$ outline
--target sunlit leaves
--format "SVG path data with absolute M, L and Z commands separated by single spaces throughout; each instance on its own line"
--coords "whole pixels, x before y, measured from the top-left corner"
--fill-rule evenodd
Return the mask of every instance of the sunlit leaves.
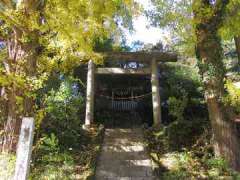
M 155 8 L 147 12 L 147 14 L 153 25 L 158 26 L 162 28 L 166 28 L 167 30 L 171 32 L 171 36 L 173 45 L 175 45 L 178 50 L 178 51 L 183 52 L 189 54 L 193 54 L 194 52 L 195 35 L 194 34 L 193 23 L 194 25 L 192 10 L 192 1 L 182 0 L 166 0 L 168 1 L 162 0 L 152 0 L 154 7 Z
M 196 24 L 199 24 L 200 19 L 193 19 L 193 11 L 195 8 L 198 17 L 201 17 L 201 22 L 208 21 L 211 17 L 216 16 L 216 14 L 224 2 L 220 0 L 214 1 L 205 1 L 204 7 L 202 7 L 202 1 L 184 0 L 151 0 L 155 6 L 155 8 L 147 13 L 150 19 L 154 25 L 161 27 L 166 27 L 170 30 L 173 35 L 173 43 L 177 45 L 178 48 L 185 53 L 193 55 L 194 51 L 195 39 L 195 34 L 194 29 Z M 240 35 L 240 29 L 239 31 L 240 21 L 240 0 L 231 0 L 228 6 L 227 16 L 223 18 L 225 18 L 224 25 L 221 29 L 221 36 L 227 39 L 231 39 L 235 35 Z
M 225 85 L 225 87 L 228 93 L 225 97 L 224 99 L 224 103 L 226 103 L 226 105 L 229 105 L 235 108 L 235 109 L 239 114 L 240 110 L 239 106 L 240 104 L 240 90 L 238 86 L 236 85 L 238 84 L 232 84 L 234 83 L 228 80 Z
M 240 1 L 238 0 L 231 0 L 229 3 L 227 10 L 227 17 L 225 18 L 224 25 L 221 29 L 220 32 L 223 38 L 227 40 L 232 39 L 234 35 L 235 36 L 239 36 L 240 34 Z
M 62 73 L 63 74 L 70 73 L 79 65 L 92 59 L 97 63 L 101 63 L 102 59 L 101 55 L 94 52 L 95 40 L 108 37 L 118 36 L 117 32 L 119 21 L 124 27 L 132 28 L 132 16 L 138 12 L 138 5 L 132 0 L 70 0 L 66 1 L 58 0 L 30 0 L 26 1 L 20 0 L 5 0 L 0 2 L 0 39 L 6 46 L 0 48 L 0 87 L 4 87 L 8 90 L 15 89 L 20 97 L 29 96 L 33 97 L 35 92 L 39 89 L 43 88 L 46 81 L 53 71 Z

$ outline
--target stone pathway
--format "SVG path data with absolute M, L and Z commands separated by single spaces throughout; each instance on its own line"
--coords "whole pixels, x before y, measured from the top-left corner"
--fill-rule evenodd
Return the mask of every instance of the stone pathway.
M 134 129 L 106 129 L 102 151 L 99 158 L 96 173 L 96 180 L 154 180 L 152 169 L 152 164 L 150 159 L 147 154 L 147 153 L 144 149 L 142 131 L 139 127 Z

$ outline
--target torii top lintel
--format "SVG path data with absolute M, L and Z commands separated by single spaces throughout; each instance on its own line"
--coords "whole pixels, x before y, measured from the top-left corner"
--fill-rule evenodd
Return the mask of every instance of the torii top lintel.
M 116 61 L 120 60 L 127 61 L 133 61 L 146 62 L 150 62 L 154 59 L 158 62 L 176 62 L 178 58 L 176 53 L 160 52 L 106 52 L 102 53 L 105 60 L 108 61 Z
M 155 126 L 161 124 L 161 104 L 159 90 L 160 92 L 159 86 L 158 69 L 157 62 L 172 62 L 177 61 L 177 55 L 173 53 L 155 52 L 112 52 L 108 53 L 102 53 L 105 60 L 115 61 L 119 61 L 119 60 L 132 62 L 136 61 L 143 62 L 149 62 L 150 66 L 151 67 L 139 69 L 113 68 L 94 68 L 94 63 L 92 59 L 88 63 L 87 83 L 86 110 L 85 123 L 85 127 L 89 127 L 93 121 L 94 115 L 94 75 L 97 74 L 151 74 L 152 93 L 153 111 L 153 117 Z

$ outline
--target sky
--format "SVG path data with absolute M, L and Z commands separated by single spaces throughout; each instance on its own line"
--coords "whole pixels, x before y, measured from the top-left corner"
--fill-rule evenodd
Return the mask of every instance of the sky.
M 137 41 L 141 41 L 145 43 L 145 44 L 152 43 L 150 44 L 155 44 L 160 41 L 162 41 L 164 45 L 168 38 L 167 32 L 159 28 L 151 27 L 146 27 L 150 25 L 149 24 L 147 17 L 146 18 L 145 14 L 133 19 L 133 24 L 135 31 L 134 33 L 125 32 L 128 46 L 129 44 L 130 46 L 132 42 Z M 143 5 L 144 9 L 146 10 L 152 7 L 151 6 L 150 0 L 135 0 L 138 2 Z

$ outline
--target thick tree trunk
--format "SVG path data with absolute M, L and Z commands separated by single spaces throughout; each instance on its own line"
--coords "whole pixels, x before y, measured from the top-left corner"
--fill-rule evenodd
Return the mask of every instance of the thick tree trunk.
M 4 128 L 3 146 L 2 149 L 3 152 L 8 152 L 12 150 L 15 143 L 16 124 L 17 121 L 16 108 L 15 94 L 13 92 L 9 92 L 11 93 L 8 93 L 8 101 L 7 105 L 8 109 L 7 116 L 7 121 Z
M 224 82 L 225 70 L 223 62 L 223 51 L 221 45 L 221 40 L 218 34 L 218 30 L 221 26 L 222 21 L 224 16 L 225 9 L 227 1 L 216 4 L 216 7 L 212 9 L 214 12 L 212 17 L 208 17 L 204 16 L 201 12 L 203 9 L 211 7 L 210 2 L 208 1 L 201 1 L 200 3 L 196 0 L 197 5 L 194 10 L 194 17 L 197 23 L 196 26 L 196 35 L 197 39 L 196 50 L 200 72 L 202 76 L 203 81 L 205 90 L 205 98 L 208 106 L 209 116 L 211 123 L 213 134 L 214 147 L 215 155 L 225 158 L 230 164 L 232 168 L 236 170 L 240 170 L 240 147 L 239 142 L 237 136 L 237 131 L 233 116 L 229 108 L 224 106 L 222 99 L 224 95 Z
M 7 39 L 5 39 L 7 45 L 8 53 L 8 57 L 4 62 L 6 74 L 11 76 L 18 77 L 22 78 L 22 77 L 35 78 L 37 75 L 37 58 L 40 53 L 41 49 L 39 46 L 39 31 L 25 26 L 20 28 L 19 24 L 16 24 L 11 27 L 12 28 Z M 35 106 L 34 97 L 28 96 L 26 92 L 34 93 L 30 86 L 25 83 L 24 87 L 20 87 L 17 83 L 13 81 L 9 86 L 5 87 L 8 104 L 8 115 L 7 121 L 4 128 L 5 134 L 3 138 L 3 150 L 8 152 L 15 150 L 15 140 L 19 134 L 21 123 L 21 118 L 25 116 L 34 116 L 34 108 Z M 24 20 L 28 21 L 29 17 L 37 15 L 44 7 L 45 3 L 41 2 L 37 0 L 17 0 L 13 3 L 17 6 L 5 2 L 12 10 L 21 12 L 20 14 Z M 17 97 L 21 97 L 23 101 L 21 105 L 17 104 Z M 44 21 L 39 20 L 43 17 L 39 17 L 40 19 L 35 19 L 37 24 L 41 25 Z M 31 41 L 24 42 L 21 40 L 27 36 Z
M 221 105 L 221 104 L 217 98 L 207 98 L 208 109 L 209 111 L 209 115 L 213 132 L 214 148 L 215 155 L 219 157 L 223 157 L 228 161 L 232 168 L 239 171 L 240 169 L 240 156 L 239 149 L 240 151 L 239 141 L 237 137 L 237 132 L 236 125 L 234 122 L 230 112 L 226 112 L 226 111 L 225 107 Z
M 16 149 L 19 132 L 20 132 L 21 120 L 17 113 L 17 111 L 16 98 L 12 96 L 15 94 L 13 93 L 11 94 L 10 94 L 8 102 L 8 112 L 7 121 L 4 128 L 4 133 L 2 151 L 5 152 L 10 152 L 15 150 Z M 10 97 L 11 96 L 13 97 Z
M 234 39 L 236 47 L 236 50 L 238 58 L 238 67 L 240 67 L 240 36 L 235 36 Z
M 197 49 L 200 62 L 198 63 L 202 65 L 199 66 L 204 82 L 205 90 L 205 97 L 208 107 L 209 115 L 213 132 L 214 150 L 216 155 L 224 157 L 231 165 L 235 170 L 240 170 L 240 149 L 239 142 L 237 136 L 237 132 L 236 125 L 233 119 L 231 111 L 224 106 L 221 101 L 223 96 L 224 84 L 223 80 L 224 78 L 224 66 L 222 62 L 222 55 L 221 45 L 219 39 L 213 31 L 209 32 L 207 31 L 202 31 L 198 32 L 198 42 Z
M 20 88 L 14 82 L 8 89 L 7 93 L 8 105 L 7 121 L 4 128 L 4 135 L 3 140 L 2 151 L 7 152 L 16 151 L 17 140 L 19 135 L 21 124 L 21 117 L 27 116 L 30 117 L 34 117 L 34 101 L 33 97 L 26 96 L 23 91 L 26 91 Z M 14 74 L 17 76 L 23 72 L 28 77 L 32 77 L 36 76 L 36 66 L 38 51 L 38 39 L 37 32 L 31 32 L 30 36 L 32 37 L 32 41 L 27 44 L 21 44 L 19 40 L 22 38 L 22 32 L 16 28 L 12 35 L 12 39 L 8 42 L 8 46 L 9 58 L 6 62 L 6 66 L 5 69 L 8 74 Z M 16 65 L 18 61 L 22 61 L 22 59 L 26 60 L 25 68 L 19 70 Z M 17 96 L 23 97 L 23 105 L 17 105 Z
M 20 123 L 19 121 L 20 119 L 18 115 L 17 99 L 15 98 L 17 97 L 19 92 L 14 82 L 12 82 L 11 85 L 6 88 L 7 104 L 7 119 L 6 123 L 4 127 L 4 131 L 3 142 L 2 151 L 7 152 L 13 151 L 16 147 L 17 142 L 16 144 L 17 135 L 20 129 Z M 20 57 L 21 51 L 21 49 L 18 43 L 18 38 L 22 37 L 21 36 L 21 32 L 14 28 L 13 29 L 12 37 L 8 39 L 7 43 L 8 51 L 8 59 L 7 57 L 5 64 L 4 62 L 5 68 L 5 72 L 6 70 L 7 75 L 15 75 L 17 74 L 16 69 L 17 69 L 16 64 L 18 60 L 21 56 Z

